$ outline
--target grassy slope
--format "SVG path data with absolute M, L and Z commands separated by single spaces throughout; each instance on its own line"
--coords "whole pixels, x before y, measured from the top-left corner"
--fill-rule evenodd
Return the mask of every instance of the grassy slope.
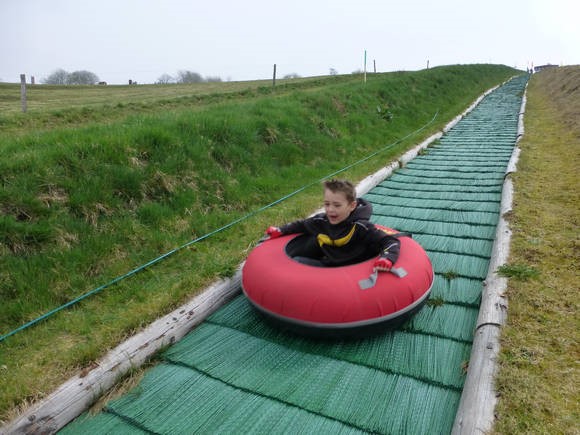
M 146 324 L 193 296 L 217 276 L 230 274 L 269 224 L 287 221 L 310 213 L 320 203 L 320 188 L 315 181 L 412 132 L 429 121 L 438 109 L 439 116 L 429 128 L 341 175 L 357 180 L 385 165 L 413 143 L 441 127 L 484 91 L 516 72 L 510 68 L 482 65 L 446 67 L 411 73 L 396 73 L 372 76 L 364 86 L 358 77 L 319 79 L 277 89 L 263 88 L 202 98 L 193 95 L 159 103 L 147 102 L 139 113 L 139 106 L 66 109 L 67 117 L 59 117 L 62 109 L 3 118 L 7 129 L 0 137 L 0 256 L 3 266 L 0 270 L 0 331 L 6 332 L 182 244 L 226 224 L 309 183 L 316 184 L 294 198 L 231 229 L 195 245 L 57 315 L 0 343 L 0 421 L 14 414 L 14 408 L 44 396 L 75 371 L 91 365 L 104 352 Z
M 520 144 L 522 152 L 515 178 L 514 210 L 511 223 L 514 234 L 509 264 L 512 274 L 520 275 L 509 280 L 508 289 L 509 304 L 507 325 L 503 331 L 498 387 L 500 395 L 497 411 L 498 419 L 495 430 L 502 434 L 578 434 L 580 396 L 578 388 L 580 381 L 578 374 L 579 339 L 578 297 L 580 241 L 579 237 L 580 209 L 578 175 L 580 164 L 580 67 L 569 67 L 542 72 L 531 79 L 528 89 L 528 99 L 525 120 L 525 135 Z

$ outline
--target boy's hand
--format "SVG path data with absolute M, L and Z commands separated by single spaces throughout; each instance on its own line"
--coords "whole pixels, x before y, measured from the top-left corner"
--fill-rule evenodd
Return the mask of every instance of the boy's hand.
M 385 258 L 380 257 L 375 260 L 374 266 L 374 270 L 376 270 L 382 272 L 387 272 L 392 268 L 393 264 L 390 260 Z
M 278 227 L 272 226 L 270 226 L 266 231 L 266 233 L 269 237 L 271 239 L 277 238 L 283 235 L 283 234 Z

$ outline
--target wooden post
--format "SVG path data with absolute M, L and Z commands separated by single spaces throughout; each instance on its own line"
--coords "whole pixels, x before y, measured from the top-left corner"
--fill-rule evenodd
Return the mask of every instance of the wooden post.
M 276 81 L 276 64 L 274 64 L 273 67 L 273 87 L 275 87 Z
M 367 81 L 367 52 L 365 49 L 364 54 L 364 83 L 368 82 Z
M 374 70 L 375 75 L 377 71 L 376 68 L 376 60 L 373 60 Z
M 24 114 L 27 110 L 26 86 L 26 81 L 25 74 L 21 74 L 20 76 L 21 84 L 21 99 L 22 111 Z

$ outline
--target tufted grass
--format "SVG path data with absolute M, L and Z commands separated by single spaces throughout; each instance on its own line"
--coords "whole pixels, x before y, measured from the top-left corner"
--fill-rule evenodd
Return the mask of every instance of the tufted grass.
M 578 361 L 580 332 L 578 297 L 580 242 L 579 238 L 580 208 L 578 169 L 580 162 L 580 101 L 578 87 L 580 80 L 580 67 L 568 67 L 545 71 L 533 76 L 529 83 L 524 137 L 520 144 L 522 151 L 515 178 L 514 212 L 510 218 L 513 231 L 511 252 L 507 269 L 513 273 L 508 282 L 508 297 L 509 303 L 507 324 L 503 329 L 499 376 L 497 382 L 499 397 L 495 434 L 577 434 L 580 406 Z

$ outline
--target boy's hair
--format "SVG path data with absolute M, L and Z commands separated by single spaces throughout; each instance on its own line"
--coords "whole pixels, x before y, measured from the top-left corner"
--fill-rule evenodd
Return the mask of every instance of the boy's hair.
M 325 188 L 335 193 L 339 192 L 344 193 L 348 202 L 350 203 L 356 201 L 356 190 L 354 186 L 351 182 L 345 180 L 331 179 L 333 180 L 328 180 L 323 183 Z

